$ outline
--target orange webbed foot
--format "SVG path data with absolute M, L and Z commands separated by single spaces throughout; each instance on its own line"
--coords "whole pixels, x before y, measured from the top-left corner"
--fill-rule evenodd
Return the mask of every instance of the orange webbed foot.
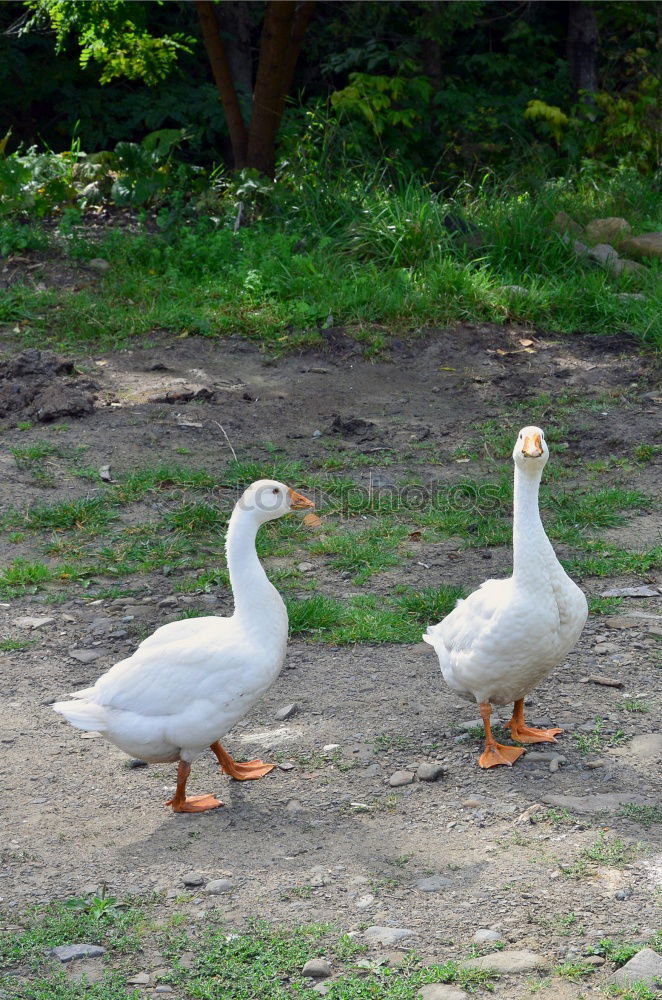
M 223 802 L 217 799 L 212 794 L 203 794 L 186 797 L 184 800 L 178 800 L 174 797 L 164 804 L 167 806 L 171 806 L 174 812 L 183 813 L 198 813 L 208 811 L 223 806 Z
M 496 742 L 487 746 L 481 755 L 478 762 L 480 767 L 484 769 L 490 768 L 499 765 L 504 765 L 511 766 L 525 751 L 521 748 L 501 745 Z
M 512 721 L 506 725 L 510 730 L 512 739 L 525 744 L 534 743 L 543 743 L 547 742 L 556 743 L 555 736 L 563 732 L 561 728 L 539 729 L 525 725 L 518 725 Z
M 275 764 L 266 763 L 259 759 L 255 759 L 247 762 L 237 762 L 233 760 L 231 765 L 221 765 L 223 770 L 234 779 L 239 781 L 256 780 L 266 775 L 275 768 Z

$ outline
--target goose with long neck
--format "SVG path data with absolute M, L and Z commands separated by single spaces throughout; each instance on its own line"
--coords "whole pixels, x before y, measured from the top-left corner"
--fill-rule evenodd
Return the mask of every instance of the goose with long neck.
M 212 795 L 186 796 L 186 785 L 192 762 L 206 749 L 211 748 L 224 772 L 238 780 L 254 780 L 268 773 L 274 767 L 259 760 L 237 763 L 220 743 L 221 739 L 267 690 L 279 674 L 286 655 L 288 620 L 285 605 L 260 564 L 255 547 L 257 531 L 262 524 L 293 511 L 314 508 L 314 503 L 276 480 L 261 480 L 250 485 L 233 509 L 226 538 L 228 568 L 235 604 L 231 618 L 208 616 L 168 623 L 146 638 L 130 657 L 114 665 L 89 688 L 71 694 L 72 701 L 58 702 L 52 706 L 77 728 L 96 731 L 130 755 L 150 763 L 179 761 L 176 791 L 168 803 L 175 812 L 203 812 L 224 804 Z
M 480 767 L 487 768 L 502 764 L 511 765 L 524 752 L 522 748 L 498 744 L 492 735 L 490 721 L 492 706 L 514 703 L 513 715 L 507 725 L 513 738 L 520 743 L 555 742 L 560 728 L 537 729 L 527 725 L 524 718 L 524 698 L 570 651 L 578 640 L 586 620 L 588 609 L 584 594 L 564 571 L 545 532 L 540 516 L 538 494 L 543 470 L 549 455 L 543 431 L 533 425 L 520 430 L 513 453 L 515 467 L 513 533 L 513 573 L 509 579 L 489 580 L 464 600 L 438 625 L 430 627 L 423 637 L 437 652 L 443 676 L 451 689 L 463 697 L 478 703 L 485 730 L 485 748 L 479 759 Z

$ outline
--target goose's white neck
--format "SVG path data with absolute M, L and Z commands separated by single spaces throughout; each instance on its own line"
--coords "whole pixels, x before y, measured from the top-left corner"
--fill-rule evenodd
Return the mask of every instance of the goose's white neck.
M 257 555 L 255 541 L 260 524 L 255 518 L 252 511 L 245 510 L 237 505 L 230 519 L 226 539 L 226 551 L 228 568 L 235 606 L 234 616 L 244 625 L 254 630 L 262 628 L 267 629 L 274 624 L 272 617 L 279 623 L 284 617 L 287 630 L 287 618 L 283 602 L 277 591 L 269 581 Z
M 555 554 L 544 530 L 539 511 L 539 489 L 542 473 L 542 468 L 528 472 L 516 465 L 514 481 L 513 552 L 513 576 L 516 582 L 523 585 L 538 583 L 541 575 L 541 565 L 549 563 L 550 557 L 556 562 Z

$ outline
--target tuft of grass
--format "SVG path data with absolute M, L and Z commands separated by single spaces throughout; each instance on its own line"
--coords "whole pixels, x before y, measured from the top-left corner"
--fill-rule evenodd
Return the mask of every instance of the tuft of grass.
M 596 615 L 606 615 L 613 614 L 621 605 L 624 599 L 616 597 L 591 597 L 588 601 L 589 614 Z
M 65 531 L 74 530 L 83 530 L 91 534 L 104 530 L 117 516 L 104 497 L 93 497 L 66 501 L 50 505 L 41 504 L 30 508 L 24 513 L 11 509 L 3 518 L 4 523 L 36 531 L 43 530 Z
M 583 978 L 594 973 L 596 968 L 579 960 L 570 960 L 558 965 L 555 971 L 557 975 L 575 982 L 579 981 Z
M 623 703 L 624 710 L 635 713 L 647 713 L 651 710 L 647 702 L 636 699 L 626 699 Z
M 26 649 L 35 644 L 37 640 L 16 640 L 8 638 L 0 640 L 0 651 L 9 652 L 20 651 Z
M 662 823 L 662 806 L 658 805 L 644 805 L 632 803 L 625 803 L 620 808 L 618 814 L 646 828 Z
M 3 596 L 14 597 L 29 592 L 33 592 L 38 589 L 46 582 L 52 579 L 54 573 L 44 563 L 33 563 L 19 557 L 0 571 L 0 592 Z
M 42 907 L 35 907 L 19 920 L 14 916 L 6 923 L 19 924 L 19 930 L 0 931 L 0 969 L 24 963 L 35 970 L 46 963 L 49 949 L 78 940 L 93 944 L 101 944 L 110 951 L 121 954 L 137 951 L 140 947 L 142 933 L 145 927 L 145 914 L 141 908 L 120 904 L 112 897 L 96 896 L 88 899 L 70 899 L 64 902 L 54 902 Z
M 575 879 L 592 878 L 595 874 L 597 865 L 604 865 L 617 868 L 623 868 L 636 859 L 639 851 L 639 845 L 628 844 L 619 838 L 607 839 L 604 833 L 601 833 L 596 841 L 589 847 L 583 849 L 575 862 L 568 866 L 561 866 L 561 870 L 567 877 Z
M 621 745 L 627 738 L 623 730 L 619 729 L 610 736 L 603 732 L 604 726 L 604 722 L 600 717 L 596 717 L 595 724 L 592 731 L 585 733 L 574 733 L 573 737 L 578 748 L 581 752 L 586 754 L 598 752 L 610 747 Z

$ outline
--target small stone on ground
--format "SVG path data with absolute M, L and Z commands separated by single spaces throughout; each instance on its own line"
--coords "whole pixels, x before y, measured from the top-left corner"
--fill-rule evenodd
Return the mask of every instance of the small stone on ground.
M 656 952 L 649 948 L 644 948 L 618 970 L 611 975 L 609 982 L 620 986 L 631 984 L 635 982 L 642 982 L 651 987 L 657 985 L 656 980 L 662 981 L 662 957 Z
M 465 961 L 460 964 L 461 969 L 492 969 L 498 972 L 509 973 L 525 972 L 548 967 L 549 963 L 545 957 L 525 949 L 526 950 L 508 950 L 494 953 Z
M 411 929 L 380 926 L 374 925 L 367 928 L 364 936 L 369 942 L 380 944 L 384 946 L 390 946 L 405 938 L 412 936 L 415 932 Z
M 325 978 L 331 975 L 331 966 L 327 960 L 322 958 L 315 958 L 307 961 L 303 967 L 301 975 L 312 978 Z
M 51 952 L 60 962 L 64 963 L 81 958 L 99 957 L 105 954 L 106 949 L 98 945 L 86 944 L 73 944 L 54 947 Z

